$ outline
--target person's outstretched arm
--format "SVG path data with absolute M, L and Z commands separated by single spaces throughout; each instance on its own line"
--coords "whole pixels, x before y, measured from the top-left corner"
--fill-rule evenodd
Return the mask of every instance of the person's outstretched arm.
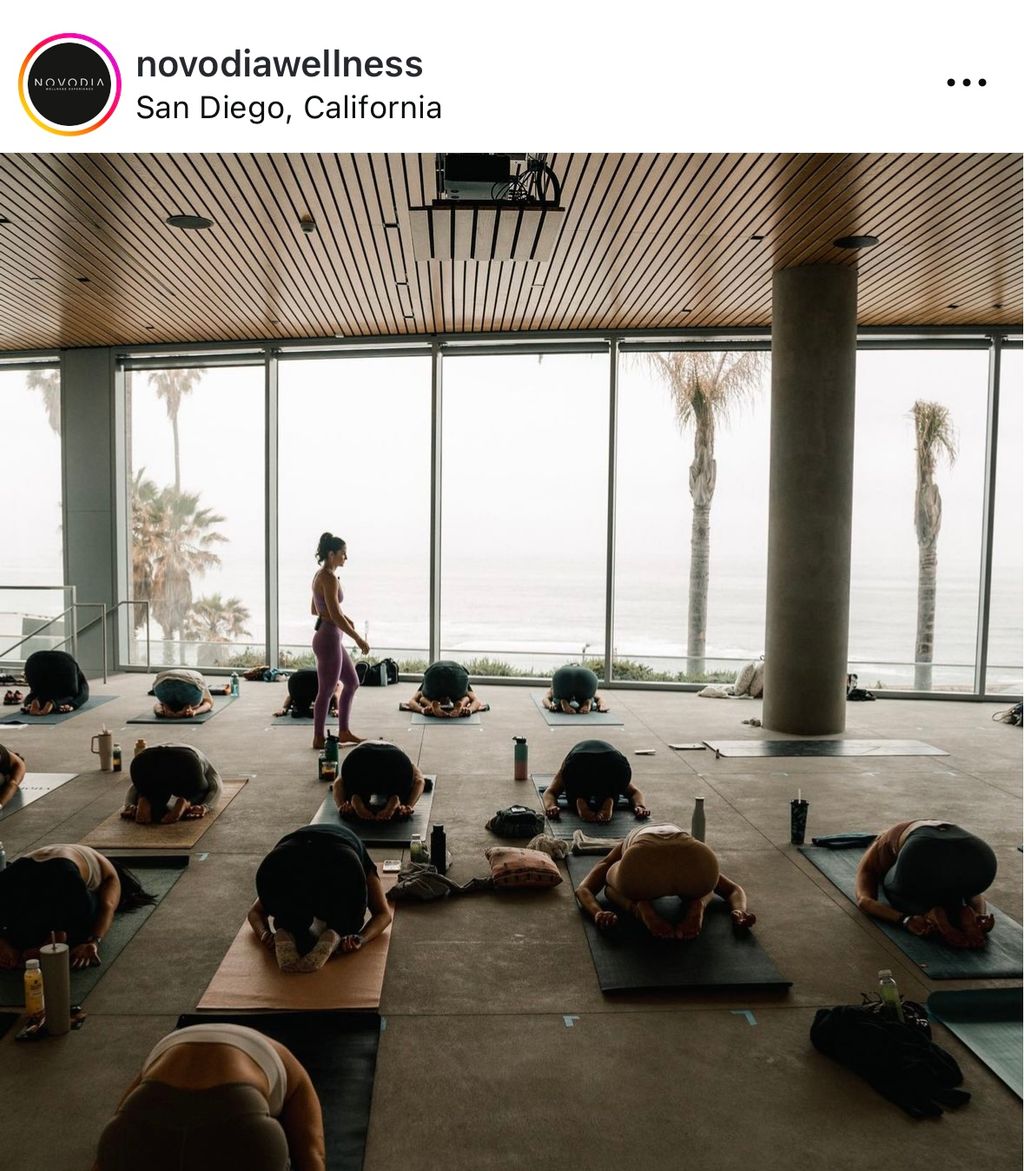
M 868 915 L 895 926 L 902 926 L 913 934 L 920 936 L 935 934 L 935 926 L 923 915 L 908 915 L 878 900 L 878 891 L 881 880 L 888 869 L 881 856 L 880 836 L 866 850 L 858 867 L 855 880 L 855 892 L 858 909 Z
M 198 795 L 195 800 L 195 804 L 202 804 L 209 810 L 215 808 L 222 796 L 224 787 L 223 782 L 218 770 L 206 756 L 196 750 L 202 767 L 206 786 L 205 792 Z
M 745 892 L 742 887 L 720 873 L 714 892 L 728 903 L 734 927 L 748 928 L 756 924 L 756 916 L 747 910 L 747 902 Z
M 95 893 L 97 909 L 92 930 L 93 937 L 90 941 L 74 946 L 70 953 L 71 967 L 76 968 L 100 965 L 99 944 L 109 931 L 121 896 L 120 879 L 111 863 L 105 856 L 98 854 L 101 879 L 100 884 Z
M 405 706 L 411 711 L 421 714 L 426 714 L 426 702 L 421 689 L 417 691 L 412 698 L 407 701 Z
M 563 790 L 563 779 L 561 768 L 554 776 L 551 783 L 546 789 L 542 796 L 545 816 L 551 819 L 559 819 L 561 810 L 556 799 Z
M 274 950 L 274 940 L 268 917 L 261 901 L 258 897 L 251 906 L 247 915 L 247 921 L 260 944 L 266 947 L 270 950 Z
M 553 700 L 553 692 L 550 687 L 547 693 L 543 698 L 542 701 L 544 708 L 550 711 L 557 710 Z
M 27 770 L 24 759 L 18 754 L 8 749 L 3 749 L 7 759 L 5 760 L 6 780 L 0 780 L 0 808 L 7 804 L 15 795 L 24 779 Z
M 639 819 L 648 818 L 651 814 L 650 808 L 646 806 L 644 796 L 634 784 L 630 783 L 627 788 L 626 795 L 630 801 L 633 809 L 634 815 Z
M 619 841 L 612 851 L 599 861 L 580 884 L 576 891 L 576 898 L 580 907 L 594 922 L 599 929 L 607 929 L 615 926 L 618 920 L 616 914 L 601 907 L 597 900 L 597 896 L 605 887 L 607 873 L 611 865 L 619 861 L 622 857 L 623 843 Z
M 309 1075 L 304 1068 L 287 1048 L 276 1042 L 272 1042 L 280 1055 L 287 1074 L 287 1085 L 284 1102 L 279 1119 L 288 1143 L 291 1167 L 296 1171 L 326 1171 L 325 1141 L 321 1106 Z
M 424 775 L 417 765 L 413 764 L 413 782 L 408 801 L 404 806 L 400 806 L 400 810 L 404 813 L 411 813 L 417 802 L 424 792 L 425 784 L 425 779 Z
M 392 920 L 392 913 L 388 904 L 379 875 L 372 873 L 367 875 L 367 888 L 369 919 L 360 930 L 358 934 L 361 939 L 361 944 L 368 943 L 382 933 L 390 924 Z

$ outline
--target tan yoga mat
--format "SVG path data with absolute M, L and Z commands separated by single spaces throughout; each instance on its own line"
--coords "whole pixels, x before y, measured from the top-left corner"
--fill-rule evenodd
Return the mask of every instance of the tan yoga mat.
M 259 944 L 248 922 L 244 922 L 197 1006 L 198 1009 L 326 1011 L 330 1010 L 369 1011 L 378 1009 L 393 924 L 380 935 L 355 953 L 334 956 L 318 971 L 311 973 L 284 973 L 279 969 L 274 954 Z M 381 875 L 385 891 L 396 882 L 393 875 Z
M 223 781 L 224 790 L 218 805 L 201 819 L 179 821 L 170 825 L 142 825 L 121 818 L 119 812 L 114 813 L 82 839 L 81 844 L 95 848 L 112 849 L 178 849 L 191 847 L 200 839 L 247 783 L 248 778 Z

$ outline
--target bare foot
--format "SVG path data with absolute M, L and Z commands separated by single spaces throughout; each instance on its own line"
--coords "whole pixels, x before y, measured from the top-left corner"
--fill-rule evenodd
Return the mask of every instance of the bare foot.
M 325 747 L 326 739 L 323 737 L 314 736 L 312 744 L 312 748 L 315 750 L 321 750 Z
M 301 972 L 313 972 L 324 966 L 337 949 L 341 942 L 341 937 L 331 929 L 326 929 L 321 935 L 317 942 L 306 954 L 299 958 L 294 970 Z
M 674 934 L 672 925 L 655 912 L 650 903 L 641 901 L 637 903 L 637 916 L 654 937 L 661 939 L 672 939 Z
M 702 927 L 704 912 L 704 906 L 702 900 L 694 900 L 683 919 L 676 925 L 674 933 L 677 940 L 692 940 L 699 935 Z
M 282 971 L 289 972 L 297 971 L 300 958 L 296 948 L 294 936 L 289 932 L 283 929 L 279 929 L 275 932 L 274 939 L 275 953 L 279 967 Z
M 364 742 L 361 737 L 356 736 L 350 731 L 339 732 L 338 739 L 340 745 L 348 746 Z
M 608 797 L 602 804 L 597 812 L 596 821 L 601 824 L 606 824 L 610 822 L 613 814 L 614 806 L 614 800 Z

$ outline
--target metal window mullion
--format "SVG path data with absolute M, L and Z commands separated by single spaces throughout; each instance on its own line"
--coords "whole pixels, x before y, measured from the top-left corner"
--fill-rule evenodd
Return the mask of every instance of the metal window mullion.
M 133 596 L 130 568 L 130 494 L 128 470 L 128 445 L 130 438 L 126 432 L 126 377 L 124 369 L 114 362 L 113 371 L 113 434 L 112 449 L 114 465 L 114 526 L 115 588 L 114 655 L 112 661 L 120 671 L 126 657 L 123 648 L 127 648 L 127 657 L 130 661 L 134 630 L 134 610 L 130 615 L 129 608 L 120 603 Z
M 613 672 L 615 561 L 616 508 L 617 439 L 618 375 L 619 341 L 613 337 L 609 349 L 609 419 L 607 521 L 605 625 L 604 681 L 606 685 L 612 682 Z
M 441 561 L 442 449 L 443 359 L 440 343 L 432 345 L 431 360 L 431 448 L 430 533 L 428 658 L 431 663 L 440 657 L 441 622 Z
M 278 366 L 276 356 L 268 353 L 265 358 L 265 616 L 266 661 L 273 667 L 279 664 L 279 607 L 278 490 Z
M 985 462 L 985 476 L 983 497 L 978 618 L 976 650 L 975 695 L 980 698 L 986 691 L 986 684 L 991 597 L 994 522 L 998 449 L 998 432 L 1002 337 L 994 334 L 989 355 L 989 365 Z

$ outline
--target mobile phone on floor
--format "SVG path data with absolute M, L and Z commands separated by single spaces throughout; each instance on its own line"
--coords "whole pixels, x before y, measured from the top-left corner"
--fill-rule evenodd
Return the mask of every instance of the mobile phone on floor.
M 386 859 L 383 863 L 383 873 L 396 873 L 400 872 L 401 866 L 401 861 L 398 859 Z

